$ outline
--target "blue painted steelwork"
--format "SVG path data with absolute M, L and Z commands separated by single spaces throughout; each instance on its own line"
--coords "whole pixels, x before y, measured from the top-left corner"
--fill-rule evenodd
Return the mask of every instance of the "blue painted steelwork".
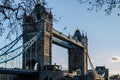
M 37 41 L 38 37 L 40 37 L 42 35 L 42 32 L 44 31 L 40 30 L 39 32 L 37 32 L 35 36 L 33 36 L 33 38 L 30 39 L 29 41 L 28 41 L 21 46 L 17 48 L 8 52 L 8 51 L 4 54 L 2 56 L 0 56 L 0 64 L 3 63 L 10 61 L 18 57 L 19 56 L 24 53 L 34 44 L 35 41 Z M 18 52 L 19 50 L 20 52 Z M 24 48 L 24 49 L 23 49 Z M 23 50 L 24 50 L 24 51 Z
M 63 47 L 68 49 L 69 48 L 73 48 L 73 46 L 66 42 L 53 37 L 52 39 L 53 43 Z
M 1 52 L 0 56 L 6 55 L 8 51 L 14 47 L 22 37 L 23 34 L 22 34 L 13 41 L 2 48 L 0 50 L 2 53 Z M 6 49 L 6 50 L 5 51 L 5 49 Z
M 75 45 L 80 47 L 84 47 L 84 46 L 81 42 L 74 40 L 76 39 L 71 38 L 60 32 L 54 29 L 52 30 L 54 37 L 55 37 L 65 41 L 69 43 L 71 43 Z

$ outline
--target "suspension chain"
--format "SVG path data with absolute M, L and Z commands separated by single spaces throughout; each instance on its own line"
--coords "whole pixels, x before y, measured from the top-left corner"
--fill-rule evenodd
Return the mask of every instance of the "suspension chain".
M 0 64 L 3 63 L 10 61 L 16 58 L 27 51 L 37 40 L 42 34 L 42 30 L 41 30 L 34 36 L 33 37 L 33 38 L 28 41 L 21 46 L 13 50 L 9 51 L 8 51 L 4 54 L 1 56 L 0 57 Z M 13 54 L 15 55 L 12 55 Z

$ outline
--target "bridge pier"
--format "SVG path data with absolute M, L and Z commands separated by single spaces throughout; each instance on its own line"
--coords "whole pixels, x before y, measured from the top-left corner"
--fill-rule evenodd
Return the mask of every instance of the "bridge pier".
M 83 72 L 84 74 L 84 65 L 83 67 L 84 63 L 84 60 L 83 62 L 84 58 L 83 55 L 84 57 L 83 49 L 81 48 L 73 48 L 68 50 L 68 54 L 69 58 L 68 56 L 69 60 L 69 71 L 71 74 L 73 70 L 74 72 L 76 69 L 80 69 L 82 74 Z

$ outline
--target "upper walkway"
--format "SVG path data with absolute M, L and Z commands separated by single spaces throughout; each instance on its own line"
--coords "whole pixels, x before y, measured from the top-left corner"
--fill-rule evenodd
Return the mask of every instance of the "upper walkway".
M 63 34 L 60 32 L 54 29 L 52 30 L 53 36 L 53 37 L 65 42 L 67 42 L 68 43 L 67 47 L 68 45 L 69 47 L 69 43 L 72 43 L 72 45 L 79 46 L 80 47 L 84 47 L 82 43 L 78 41 L 77 41 L 69 36 L 67 36 L 64 34 Z M 59 45 L 60 43 L 60 47 L 63 42 L 61 43 L 57 41 L 55 41 L 55 39 L 52 40 L 56 43 L 54 44 L 58 44 Z

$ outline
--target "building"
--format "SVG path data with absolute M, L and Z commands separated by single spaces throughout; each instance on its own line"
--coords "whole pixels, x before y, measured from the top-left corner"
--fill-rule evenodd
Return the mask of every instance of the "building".
M 118 74 L 116 75 L 114 75 L 110 76 L 110 80 L 120 80 L 120 75 Z
M 106 66 L 96 66 L 95 71 L 96 69 L 96 71 L 100 76 L 104 78 L 104 80 L 109 80 L 109 69 L 107 68 L 104 67 Z

